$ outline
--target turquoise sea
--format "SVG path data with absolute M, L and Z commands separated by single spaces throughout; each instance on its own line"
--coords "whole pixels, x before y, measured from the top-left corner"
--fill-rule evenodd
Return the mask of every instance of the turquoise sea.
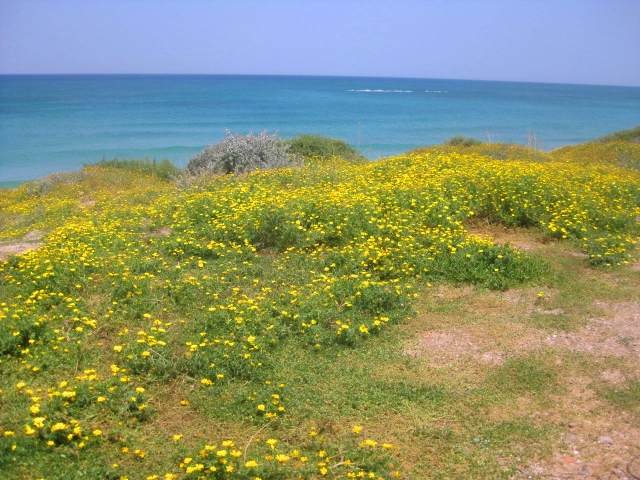
M 50 76 L 0 75 L 0 184 L 36 179 L 52 172 L 76 170 L 86 163 L 113 158 L 167 158 L 182 166 L 206 144 L 221 140 L 226 128 L 235 133 L 270 131 L 287 138 L 302 133 L 317 133 L 346 140 L 371 159 L 396 154 L 416 147 L 440 143 L 455 135 L 526 144 L 534 136 L 539 147 L 548 150 L 569 144 L 577 144 L 617 130 L 630 128 L 640 124 L 640 88 L 597 86 L 426 79 L 343 77 L 193 75 L 88 75 Z

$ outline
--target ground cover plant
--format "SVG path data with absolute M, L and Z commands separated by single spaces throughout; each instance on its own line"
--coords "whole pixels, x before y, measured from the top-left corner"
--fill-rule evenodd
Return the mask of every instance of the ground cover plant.
M 7 245 L 37 230 L 39 247 L 0 262 L 0 469 L 7 478 L 217 478 L 234 479 L 335 478 L 510 478 L 552 454 L 560 423 L 532 414 L 552 407 L 567 388 L 562 379 L 570 369 L 594 370 L 595 361 L 581 353 L 561 354 L 558 344 L 546 342 L 539 350 L 512 346 L 506 332 L 574 331 L 583 324 L 585 292 L 596 291 L 603 299 L 632 295 L 638 279 L 625 271 L 634 258 L 639 232 L 640 176 L 636 170 L 589 162 L 502 160 L 464 149 L 438 147 L 369 163 L 352 163 L 340 159 L 236 175 L 208 175 L 172 183 L 140 172 L 103 165 L 0 193 L 0 238 Z M 614 388 L 596 381 L 593 388 L 610 409 L 638 416 L 632 405 L 638 390 L 631 363 L 616 366 L 631 380 Z M 463 328 L 501 343 L 490 350 L 470 346 L 455 359 L 456 351 L 437 346 L 464 337 Z M 540 240 L 536 249 L 494 239 L 501 228 Z M 513 312 L 497 301 L 517 291 L 530 310 Z M 618 276 L 615 289 L 599 279 L 586 284 L 587 272 Z M 481 367 L 469 363 L 486 354 L 490 360 Z M 506 359 L 493 362 L 498 347 Z M 441 353 L 449 360 L 438 367 Z
M 227 129 L 224 138 L 218 143 L 206 146 L 204 150 L 193 157 L 188 163 L 185 169 L 189 175 L 201 175 L 209 173 L 238 174 L 246 173 L 258 169 L 271 169 L 294 165 L 297 159 L 295 155 L 290 155 L 288 152 L 290 145 L 275 134 L 271 135 L 264 131 L 255 136 L 252 131 L 248 135 L 233 134 Z
M 348 160 L 367 160 L 359 152 L 343 140 L 330 138 L 317 134 L 312 135 L 306 134 L 301 134 L 287 141 L 289 146 L 288 153 L 296 154 L 308 159 L 328 159 L 334 157 L 338 157 Z
M 153 176 L 165 180 L 172 180 L 181 176 L 182 172 L 179 168 L 170 161 L 166 159 L 160 160 L 146 158 L 140 159 L 121 159 L 117 158 L 109 160 L 104 159 L 99 162 L 91 164 L 86 164 L 84 168 L 89 168 L 95 166 L 105 168 L 109 168 L 122 169 L 141 173 Z

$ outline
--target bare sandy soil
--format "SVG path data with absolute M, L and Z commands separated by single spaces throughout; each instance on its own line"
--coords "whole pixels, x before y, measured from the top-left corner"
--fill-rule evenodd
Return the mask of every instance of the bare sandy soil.
M 571 367 L 572 374 L 562 378 L 562 394 L 551 394 L 551 407 L 537 412 L 535 404 L 525 397 L 518 399 L 513 407 L 515 415 L 527 415 L 558 427 L 562 437 L 554 439 L 556 447 L 551 457 L 519 466 L 517 478 L 569 478 L 609 480 L 618 479 L 634 480 L 640 478 L 640 426 L 637 412 L 627 412 L 613 407 L 601 393 L 604 389 L 624 389 L 633 381 L 640 381 L 640 287 L 636 298 L 617 302 L 610 299 L 584 298 L 585 311 L 599 312 L 597 316 L 586 316 L 580 319 L 579 328 L 569 329 L 538 328 L 534 322 L 523 320 L 533 317 L 553 319 L 576 314 L 561 308 L 550 308 L 538 301 L 535 289 L 517 289 L 504 292 L 475 292 L 468 287 L 459 289 L 443 288 L 425 303 L 433 308 L 450 302 L 455 312 L 441 314 L 428 308 L 418 317 L 418 323 L 426 327 L 406 343 L 403 353 L 427 364 L 430 369 L 446 371 L 446 375 L 468 375 L 480 383 L 490 370 L 497 368 L 510 359 L 543 352 L 554 357 L 558 366 L 570 361 L 572 366 L 582 361 L 591 366 L 583 369 Z M 483 233 L 491 236 L 501 243 L 509 242 L 521 250 L 534 251 L 550 248 L 533 236 L 499 233 L 493 236 L 487 228 Z M 565 252 L 561 255 L 576 257 L 576 263 L 582 260 L 574 252 Z M 627 268 L 633 272 L 640 270 L 638 263 Z M 632 285 L 640 285 L 639 279 L 632 279 Z M 553 296 L 554 291 L 546 291 L 544 295 Z M 563 247 L 555 246 L 556 254 Z

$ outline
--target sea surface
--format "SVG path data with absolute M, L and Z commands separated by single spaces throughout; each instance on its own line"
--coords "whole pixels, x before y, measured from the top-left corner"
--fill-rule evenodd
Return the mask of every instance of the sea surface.
M 269 131 L 288 138 L 301 133 L 316 133 L 345 140 L 372 159 L 401 153 L 417 147 L 441 143 L 452 136 L 461 135 L 487 140 L 528 144 L 547 150 L 570 144 L 578 144 L 617 130 L 631 128 L 640 124 L 640 87 L 625 87 L 424 79 L 345 77 L 199 75 L 5 75 L 0 77 L 0 185 L 7 186 L 60 171 L 73 171 L 88 163 L 114 158 L 167 158 L 182 166 L 207 144 L 218 142 L 227 129 L 234 133 Z

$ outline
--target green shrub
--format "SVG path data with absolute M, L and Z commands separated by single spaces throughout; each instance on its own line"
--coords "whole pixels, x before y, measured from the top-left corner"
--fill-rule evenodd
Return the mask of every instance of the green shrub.
M 24 192 L 28 195 L 43 195 L 52 191 L 59 185 L 72 185 L 83 181 L 87 173 L 81 170 L 69 173 L 63 172 L 59 172 L 51 174 L 40 179 L 28 182 L 24 185 Z
M 316 157 L 323 158 L 340 157 L 349 160 L 365 160 L 365 158 L 355 149 L 343 140 L 326 137 L 316 134 L 311 135 L 307 134 L 301 134 L 287 142 L 289 146 L 289 152 L 300 155 L 306 158 L 312 158 Z
M 631 129 L 623 130 L 616 132 L 610 134 L 599 138 L 594 142 L 605 143 L 617 140 L 627 141 L 636 143 L 640 143 L 640 126 Z
M 460 135 L 452 137 L 444 142 L 445 145 L 454 146 L 459 146 L 468 147 L 480 145 L 485 143 L 481 141 L 474 138 L 461 136 Z
M 161 179 L 169 181 L 177 177 L 181 174 L 181 170 L 170 161 L 166 159 L 159 161 L 155 159 L 152 160 L 146 157 L 142 159 L 118 159 L 117 157 L 111 160 L 104 159 L 99 162 L 90 164 L 84 164 L 84 168 L 91 167 L 114 168 L 133 171 L 152 176 Z
M 251 131 L 248 135 L 232 134 L 226 130 L 224 139 L 216 144 L 206 146 L 206 148 L 191 159 L 186 166 L 186 170 L 190 175 L 197 176 L 209 173 L 222 173 L 226 174 L 239 173 L 245 173 L 259 169 L 270 169 L 294 165 L 295 157 L 288 154 L 289 145 L 276 135 L 269 135 L 266 130 L 255 136 Z

